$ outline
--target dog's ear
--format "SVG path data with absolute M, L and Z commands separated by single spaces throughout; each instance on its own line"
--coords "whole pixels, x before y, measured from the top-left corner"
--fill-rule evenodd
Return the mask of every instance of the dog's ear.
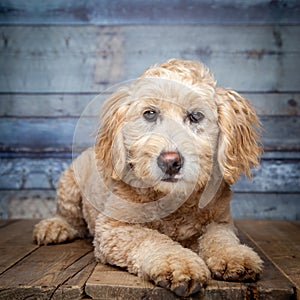
M 220 129 L 218 161 L 225 180 L 227 183 L 232 184 L 236 182 L 241 174 L 242 172 L 247 176 L 251 176 L 251 167 L 256 167 L 259 163 L 259 158 L 262 151 L 260 140 L 260 124 L 254 108 L 248 100 L 232 90 L 227 90 L 223 88 L 217 88 L 218 122 Z
M 108 177 L 119 181 L 126 162 L 126 151 L 124 144 L 122 131 L 124 122 L 129 105 L 128 100 L 128 88 L 121 88 L 121 89 L 112 94 L 110 98 L 104 102 L 100 116 L 100 128 L 98 132 L 95 148 L 96 159 L 98 167 Z

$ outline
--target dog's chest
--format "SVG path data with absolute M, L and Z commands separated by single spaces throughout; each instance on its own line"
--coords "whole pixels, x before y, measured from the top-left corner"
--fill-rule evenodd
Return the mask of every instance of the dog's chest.
M 197 239 L 202 235 L 202 229 L 208 219 L 201 213 L 197 210 L 187 213 L 180 210 L 171 215 L 159 221 L 151 223 L 150 227 L 157 230 L 162 233 L 168 236 L 174 240 L 179 242 L 183 244 L 191 244 L 197 241 Z

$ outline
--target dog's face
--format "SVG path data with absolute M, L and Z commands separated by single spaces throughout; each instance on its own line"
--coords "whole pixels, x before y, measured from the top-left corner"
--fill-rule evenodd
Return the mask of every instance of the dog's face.
M 196 187 L 196 185 L 204 186 L 210 173 L 213 153 L 217 143 L 219 129 L 217 121 L 217 106 L 213 101 L 209 101 L 189 87 L 175 81 L 159 78 L 142 78 L 131 87 L 130 92 L 131 103 L 126 112 L 123 125 L 119 130 L 115 143 L 123 143 L 125 155 L 122 165 L 119 160 L 120 152 L 113 160 L 118 177 L 130 184 L 137 187 L 152 187 L 157 190 L 167 193 L 175 189 L 180 190 L 189 190 Z M 211 98 L 213 94 L 205 96 Z
M 122 89 L 114 94 L 105 104 L 102 115 L 102 125 L 96 146 L 97 159 L 103 172 L 109 177 L 115 180 L 121 180 L 135 188 L 150 187 L 163 193 L 178 192 L 203 189 L 211 177 L 213 165 L 217 163 L 220 171 L 226 182 L 230 184 L 236 181 L 242 171 L 249 175 L 251 165 L 256 165 L 260 151 L 256 127 L 258 123 L 255 113 L 249 103 L 239 95 L 232 91 L 227 91 L 216 86 L 214 79 L 206 67 L 198 63 L 174 60 L 161 65 L 148 69 L 131 87 Z

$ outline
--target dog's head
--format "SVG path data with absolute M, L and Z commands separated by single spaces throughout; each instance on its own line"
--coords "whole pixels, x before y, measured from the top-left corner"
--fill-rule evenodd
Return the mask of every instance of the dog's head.
M 173 59 L 162 64 L 153 66 L 147 70 L 129 87 L 122 88 L 116 92 L 105 102 L 101 116 L 101 126 L 95 147 L 97 161 L 106 179 L 121 180 L 135 188 L 151 187 L 166 194 L 172 190 L 203 189 L 208 183 L 211 176 L 214 164 L 217 164 L 225 183 L 234 184 L 242 173 L 251 174 L 250 168 L 257 165 L 261 151 L 259 139 L 259 121 L 253 108 L 249 102 L 236 92 L 218 87 L 208 68 L 198 62 L 177 60 Z

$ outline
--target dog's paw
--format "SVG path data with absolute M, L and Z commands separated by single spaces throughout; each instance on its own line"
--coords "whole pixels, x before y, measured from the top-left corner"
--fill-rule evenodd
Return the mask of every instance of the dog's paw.
M 39 245 L 44 245 L 56 243 L 61 243 L 65 241 L 74 239 L 78 236 L 78 232 L 67 223 L 67 222 L 60 218 L 54 216 L 54 218 L 43 220 L 35 225 L 33 233 L 33 240 Z
M 214 279 L 230 281 L 254 281 L 258 279 L 262 270 L 263 262 L 258 255 L 250 248 L 244 245 L 234 245 L 228 246 L 221 247 L 219 251 L 214 252 L 214 255 L 208 258 L 206 262 L 211 272 Z
M 152 263 L 150 271 L 150 278 L 154 281 L 156 285 L 169 289 L 179 296 L 188 296 L 197 293 L 206 283 L 210 277 L 210 272 L 204 261 L 197 255 L 193 252 L 187 249 L 183 249 L 182 253 L 161 255 Z

